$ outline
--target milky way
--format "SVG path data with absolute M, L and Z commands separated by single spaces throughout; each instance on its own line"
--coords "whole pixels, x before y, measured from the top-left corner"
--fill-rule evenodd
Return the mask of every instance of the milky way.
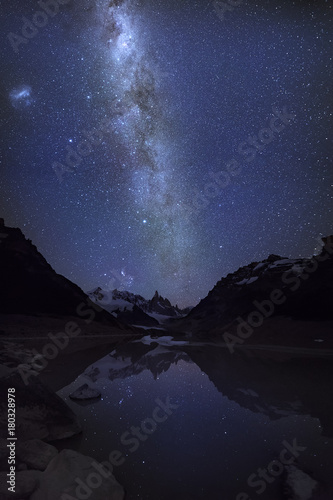
M 114 130 L 126 149 L 126 156 L 123 160 L 122 167 L 126 172 L 128 189 L 128 197 L 133 224 L 142 225 L 138 240 L 144 249 L 148 250 L 158 273 L 154 276 L 157 281 L 164 280 L 166 286 L 171 286 L 176 281 L 183 284 L 183 292 L 188 287 L 190 272 L 187 265 L 195 241 L 187 224 L 187 210 L 183 210 L 184 186 L 177 170 L 177 155 L 173 143 L 176 139 L 172 133 L 172 117 L 167 116 L 168 103 L 163 86 L 164 73 L 147 53 L 136 19 L 139 12 L 130 1 L 107 3 L 101 2 L 98 8 L 98 16 L 101 29 L 100 35 L 105 42 L 105 67 L 110 73 L 110 89 L 114 97 L 111 106 Z
M 221 14 L 216 2 L 165 0 L 68 0 L 52 13 L 42 14 L 36 1 L 13 0 L 2 6 L 1 28 L 3 35 L 1 51 L 3 73 L 0 86 L 1 167 L 2 179 L 1 214 L 8 225 L 21 227 L 56 270 L 87 290 L 97 287 L 126 289 L 150 298 L 156 290 L 180 306 L 194 304 L 206 295 L 220 278 L 250 262 L 265 259 L 271 253 L 294 257 L 311 255 L 318 247 L 318 237 L 332 232 L 332 192 L 333 180 L 331 135 L 332 125 L 332 6 L 326 1 L 261 0 L 255 3 L 241 2 Z

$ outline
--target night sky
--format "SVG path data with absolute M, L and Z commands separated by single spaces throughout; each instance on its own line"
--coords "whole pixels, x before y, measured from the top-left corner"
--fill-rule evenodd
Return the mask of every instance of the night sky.
M 332 67 L 333 7 L 330 1 L 261 0 L 232 2 L 224 13 L 222 3 L 194 0 L 68 0 L 44 2 L 11 0 L 0 1 L 2 42 L 0 47 L 2 75 L 0 86 L 1 195 L 0 212 L 7 225 L 21 228 L 55 269 L 87 291 L 95 287 L 124 289 L 150 298 L 156 290 L 180 306 L 194 305 L 224 276 L 253 261 L 263 260 L 271 253 L 292 257 L 313 255 L 321 235 L 333 234 L 332 205 L 332 107 L 333 73 Z

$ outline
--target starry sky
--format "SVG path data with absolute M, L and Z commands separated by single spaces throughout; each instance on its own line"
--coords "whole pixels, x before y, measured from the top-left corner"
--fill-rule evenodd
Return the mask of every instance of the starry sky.
M 0 2 L 2 41 L 0 51 L 2 74 L 0 86 L 1 214 L 7 225 L 21 228 L 55 269 L 87 291 L 95 287 L 127 290 L 150 298 L 156 290 L 180 306 L 195 305 L 224 276 L 253 261 L 263 260 L 271 253 L 292 257 L 313 255 L 321 235 L 332 234 L 332 102 L 333 72 L 332 68 L 333 6 L 329 1 L 274 0 L 223 2 L 192 0 L 51 0 L 47 1 L 13 0 Z

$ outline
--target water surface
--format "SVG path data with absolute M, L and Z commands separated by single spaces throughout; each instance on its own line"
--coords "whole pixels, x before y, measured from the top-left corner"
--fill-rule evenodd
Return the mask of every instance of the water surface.
M 257 477 L 259 468 L 266 469 L 273 460 L 278 460 L 286 445 L 295 443 L 302 448 L 294 463 L 331 487 L 331 465 L 333 461 L 333 432 L 332 363 L 328 360 L 300 358 L 273 360 L 262 355 L 258 357 L 244 353 L 231 354 L 223 348 L 209 345 L 169 345 L 162 340 L 158 342 L 135 342 L 119 348 L 92 365 L 74 382 L 59 392 L 79 417 L 83 425 L 83 434 L 71 440 L 69 446 L 100 461 L 108 460 L 110 452 L 118 450 L 124 463 L 114 468 L 115 476 L 127 491 L 127 500 L 194 500 L 199 499 L 222 500 L 235 500 L 241 492 L 247 493 L 249 499 L 282 500 L 282 480 L 285 474 L 278 474 L 278 464 L 275 476 L 268 474 L 269 482 Z M 102 392 L 102 399 L 79 403 L 70 400 L 68 395 L 85 382 Z M 139 437 L 133 436 L 133 429 L 142 425 Z M 167 413 L 161 408 L 169 401 L 172 406 Z M 248 484 L 248 478 L 252 475 L 253 484 Z

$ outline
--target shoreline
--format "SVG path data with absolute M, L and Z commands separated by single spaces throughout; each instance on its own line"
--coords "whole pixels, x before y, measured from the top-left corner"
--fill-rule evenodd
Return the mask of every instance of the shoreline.
M 98 337 L 79 337 L 72 340 L 72 344 L 70 349 L 59 352 L 59 355 L 54 359 L 49 361 L 47 367 L 31 377 L 36 377 L 52 391 L 57 392 L 71 383 L 90 365 L 111 353 L 117 346 L 122 345 L 132 341 L 133 337 L 129 338 L 125 335 L 111 335 L 109 336 L 102 335 Z M 250 344 L 235 347 L 235 352 L 229 356 L 240 354 L 244 354 L 248 356 L 262 358 L 269 358 L 278 361 L 282 361 L 294 358 L 306 358 L 333 359 L 333 349 L 327 349 L 299 347 L 282 345 L 257 344 Z M 203 349 L 207 346 L 214 347 L 228 350 L 228 345 L 223 343 L 217 343 L 209 341 L 188 340 L 188 345 L 173 346 L 169 348 L 174 349 L 180 349 L 186 352 L 193 349 Z M 12 344 L 14 350 L 17 344 L 10 339 L 0 339 L 0 349 L 5 341 L 6 344 Z M 48 337 L 38 338 L 40 349 L 43 345 L 43 340 L 47 340 Z M 28 347 L 28 339 L 19 339 Z M 136 334 L 137 341 L 145 335 Z M 34 346 L 38 351 L 38 344 L 34 338 Z
M 36 363 L 35 376 L 52 390 L 56 392 L 75 380 L 88 366 L 110 353 L 116 347 L 149 335 L 155 337 L 172 336 L 175 341 L 185 341 L 189 344 L 182 346 L 174 346 L 183 350 L 202 348 L 207 345 L 230 350 L 230 355 L 238 354 L 283 360 L 293 358 L 333 358 L 332 321 L 322 322 L 296 321 L 286 317 L 270 318 L 247 339 L 240 339 L 231 346 L 223 341 L 223 335 L 227 328 L 232 335 L 237 335 L 235 325 L 230 325 L 211 335 L 190 336 L 183 332 L 178 332 L 173 328 L 167 328 L 163 333 L 154 329 L 141 329 L 137 327 L 126 327 L 122 330 L 113 328 L 103 324 L 87 324 L 82 320 L 72 317 L 40 317 L 20 315 L 1 315 L 3 329 L 0 338 L 0 364 L 12 370 L 20 364 L 31 367 Z M 38 363 L 44 363 L 42 353 L 46 346 L 52 344 L 52 339 L 59 335 L 60 341 L 65 322 L 75 319 L 79 324 L 81 332 L 78 336 L 69 338 L 63 348 L 52 346 L 56 354 L 53 359 L 46 358 L 45 366 L 38 370 Z M 323 339 L 319 342 L 314 340 Z

